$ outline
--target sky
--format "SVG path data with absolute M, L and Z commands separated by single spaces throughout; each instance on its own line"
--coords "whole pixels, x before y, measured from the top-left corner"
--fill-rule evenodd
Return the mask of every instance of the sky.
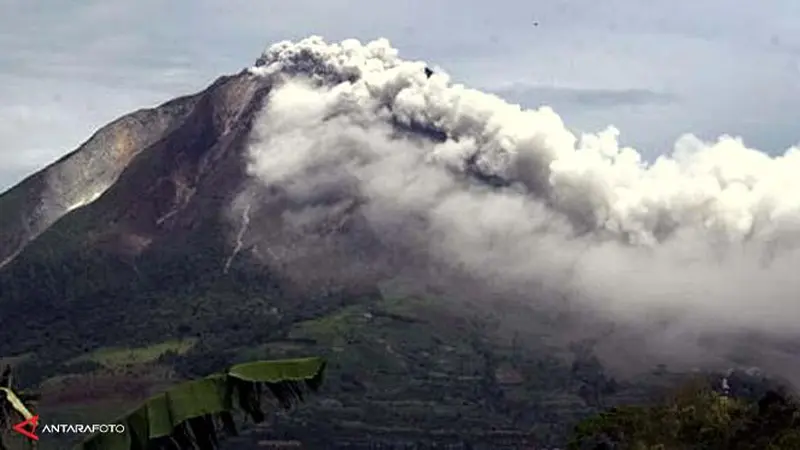
M 256 2 L 249 0 L 0 0 L 0 190 L 5 190 L 81 144 L 97 129 L 123 114 L 201 90 L 220 75 L 237 72 L 250 65 L 272 43 L 320 34 L 327 40 L 388 38 L 404 59 L 420 59 L 445 70 L 456 80 L 529 107 L 552 106 L 575 132 L 598 131 L 612 125 L 621 130 L 621 143 L 632 146 L 649 159 L 672 151 L 674 142 L 686 132 L 711 140 L 722 134 L 741 136 L 748 145 L 776 155 L 800 141 L 797 116 L 800 103 L 800 3 L 795 0 L 765 0 L 757 4 L 716 0 L 645 2 L 630 0 L 559 0 L 550 2 L 458 0 L 383 2 L 360 0 L 304 0 Z

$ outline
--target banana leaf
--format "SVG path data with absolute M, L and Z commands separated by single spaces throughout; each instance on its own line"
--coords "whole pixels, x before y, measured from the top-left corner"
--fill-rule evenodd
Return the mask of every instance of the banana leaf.
M 0 392 L 2 392 L 6 399 L 6 404 L 11 406 L 22 418 L 26 419 L 30 419 L 33 415 L 27 408 L 16 394 L 12 390 L 8 388 L 0 387 Z
M 20 419 L 28 420 L 34 416 L 25 404 L 30 404 L 38 398 L 38 396 L 23 392 L 17 394 L 12 388 L 12 382 L 11 367 L 7 365 L 0 376 L 0 450 L 7 450 L 2 433 L 9 429 L 12 425 Z
M 321 386 L 326 364 L 322 358 L 305 358 L 301 359 L 251 362 L 233 366 L 223 373 L 213 374 L 204 378 L 181 383 L 164 392 L 150 398 L 134 410 L 111 423 L 125 425 L 125 432 L 94 434 L 76 446 L 76 450 L 211 450 L 218 448 L 218 430 L 235 436 L 238 432 L 232 413 L 241 411 L 255 423 L 263 422 L 266 417 L 262 409 L 263 398 L 268 394 L 275 399 L 280 407 L 288 409 L 304 401 L 307 393 L 314 392 Z

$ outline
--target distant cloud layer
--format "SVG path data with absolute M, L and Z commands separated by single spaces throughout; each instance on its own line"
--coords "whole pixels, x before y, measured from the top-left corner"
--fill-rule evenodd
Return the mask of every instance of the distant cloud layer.
M 669 150 L 677 137 L 689 131 L 710 139 L 722 133 L 741 134 L 751 145 L 777 153 L 799 140 L 795 121 L 786 114 L 800 104 L 800 14 L 796 0 L 770 0 L 754 5 L 722 1 L 644 3 L 631 0 L 592 1 L 572 0 L 541 4 L 516 0 L 481 1 L 393 2 L 299 0 L 262 3 L 240 0 L 112 1 L 58 2 L 6 0 L 0 22 L 0 97 L 5 101 L 0 111 L 0 190 L 75 147 L 98 127 L 124 113 L 200 89 L 222 73 L 241 70 L 269 43 L 319 34 L 331 39 L 389 37 L 405 56 L 444 66 L 455 78 L 530 106 L 551 102 L 575 128 L 594 132 L 611 124 L 623 130 L 622 141 L 640 148 L 648 159 Z
M 597 89 L 563 88 L 548 86 L 535 86 L 518 85 L 496 91 L 497 94 L 505 98 L 511 98 L 528 104 L 544 104 L 556 107 L 560 105 L 570 105 L 574 107 L 591 109 L 598 108 L 622 107 L 646 105 L 662 105 L 674 103 L 679 100 L 676 96 L 647 89 Z

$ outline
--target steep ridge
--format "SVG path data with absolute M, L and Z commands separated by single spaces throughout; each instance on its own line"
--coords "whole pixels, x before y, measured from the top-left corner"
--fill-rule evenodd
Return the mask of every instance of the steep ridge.
M 226 142 L 241 124 L 240 119 L 246 107 L 257 107 L 250 104 L 256 86 L 264 81 L 242 74 L 238 77 L 223 77 L 202 93 L 173 100 L 153 109 L 142 110 L 123 117 L 104 127 L 78 149 L 9 190 L 0 199 L 0 208 L 10 213 L 1 215 L 4 219 L 0 249 L 3 265 L 8 264 L 25 245 L 65 215 L 98 199 L 137 161 L 137 156 L 144 153 L 144 159 L 165 171 L 158 180 L 148 180 L 152 173 L 125 174 L 129 184 L 117 189 L 116 202 L 106 200 L 102 209 L 111 215 L 110 209 L 131 209 L 126 217 L 115 218 L 121 228 L 137 221 L 158 226 L 169 219 L 170 212 L 184 207 L 191 198 L 194 181 L 185 177 L 197 177 L 225 153 Z M 154 197 L 164 211 L 152 210 L 146 213 L 162 215 L 154 218 L 136 210 L 135 198 L 142 198 L 141 186 L 150 186 L 144 197 Z M 208 148 L 215 145 L 219 146 L 211 155 L 205 155 Z M 21 222 L 16 226 L 13 221 L 18 218 Z
M 148 129 L 147 136 L 152 143 L 137 152 L 124 167 L 119 168 L 115 182 L 92 202 L 65 215 L 44 231 L 0 271 L 0 301 L 8 308 L 4 318 L 25 322 L 32 335 L 56 317 L 70 321 L 79 319 L 82 310 L 107 303 L 123 302 L 110 293 L 147 285 L 143 280 L 149 276 L 157 284 L 159 277 L 180 276 L 181 270 L 164 271 L 152 262 L 182 264 L 188 253 L 197 252 L 199 247 L 186 241 L 207 242 L 221 254 L 209 261 L 221 273 L 227 245 L 221 212 L 230 201 L 244 178 L 244 159 L 241 152 L 249 131 L 249 123 L 269 89 L 269 82 L 242 72 L 236 76 L 221 78 L 205 91 L 184 101 L 183 108 L 176 108 L 174 101 L 146 114 L 167 117 L 171 127 Z M 36 177 L 6 194 L 13 199 L 35 182 Z M 30 307 L 51 310 L 54 305 L 62 309 L 55 314 L 30 314 Z M 5 342 L 11 342 L 14 332 L 4 327 Z M 86 189 L 104 184 L 86 182 Z M 26 339 L 18 334 L 13 340 L 19 343 Z M 79 151 L 73 158 L 88 158 Z M 71 166 L 56 166 L 63 173 Z M 165 257 L 172 252 L 176 252 L 173 259 Z
M 0 267 L 5 266 L 23 249 L 25 245 L 70 211 L 92 202 L 113 184 L 132 159 L 183 121 L 192 109 L 198 97 L 191 96 L 173 100 L 157 108 L 137 111 L 114 121 L 101 129 L 77 149 L 0 195 Z

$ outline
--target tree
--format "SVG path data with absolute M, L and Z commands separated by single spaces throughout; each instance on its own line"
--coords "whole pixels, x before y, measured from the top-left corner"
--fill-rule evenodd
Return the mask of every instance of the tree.
M 684 386 L 660 404 L 652 406 L 629 406 L 617 407 L 587 419 L 577 425 L 569 449 L 694 450 L 779 450 L 800 448 L 800 407 L 795 399 L 784 391 L 770 390 L 757 402 L 734 398 L 714 390 L 708 380 L 697 379 Z
M 218 448 L 217 432 L 221 429 L 232 435 L 238 434 L 233 414 L 237 409 L 258 424 L 266 419 L 261 407 L 264 394 L 269 393 L 277 400 L 280 406 L 287 409 L 303 401 L 306 393 L 317 390 L 322 381 L 326 363 L 320 357 L 288 360 L 250 362 L 233 366 L 224 372 L 211 375 L 201 379 L 185 382 L 149 399 L 133 411 L 113 423 L 125 425 L 125 433 L 109 433 L 93 435 L 77 446 L 75 450 L 153 450 L 157 449 L 184 450 L 209 450 Z

